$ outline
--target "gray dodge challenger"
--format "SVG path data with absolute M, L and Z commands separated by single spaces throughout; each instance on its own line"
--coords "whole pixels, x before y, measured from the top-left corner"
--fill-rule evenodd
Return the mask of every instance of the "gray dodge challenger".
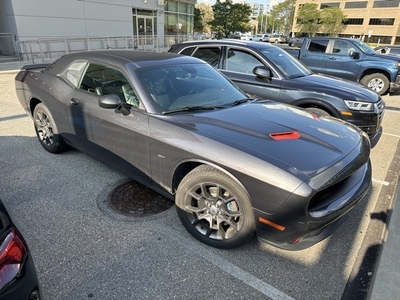
M 329 236 L 343 221 L 345 216 L 367 193 L 371 184 L 370 143 L 368 136 L 357 127 L 335 118 L 318 116 L 295 107 L 263 99 L 251 99 L 218 71 L 199 59 L 168 53 L 142 52 L 127 50 L 103 50 L 68 54 L 48 65 L 26 65 L 15 77 L 16 92 L 22 106 L 32 118 L 39 142 L 49 153 L 58 153 L 72 147 L 89 154 L 175 201 L 178 215 L 184 227 L 198 240 L 213 247 L 230 248 L 242 245 L 255 233 L 260 241 L 267 242 L 284 249 L 293 250 L 304 249 Z

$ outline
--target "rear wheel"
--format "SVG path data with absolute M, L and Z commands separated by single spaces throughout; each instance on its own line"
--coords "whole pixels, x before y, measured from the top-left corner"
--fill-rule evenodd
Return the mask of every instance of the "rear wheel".
M 366 75 L 366 76 L 362 78 L 360 82 L 369 89 L 375 92 L 380 95 L 382 95 L 386 93 L 386 92 L 389 88 L 389 82 L 388 78 L 384 75 L 380 73 L 376 73 L 374 74 Z
M 209 166 L 203 165 L 191 171 L 181 182 L 178 188 L 176 196 L 176 204 L 178 215 L 184 227 L 198 240 L 208 245 L 219 248 L 227 249 L 240 246 L 250 238 L 255 230 L 254 217 L 250 200 L 247 194 L 240 185 L 223 172 Z
M 59 153 L 65 150 L 66 146 L 65 142 L 59 134 L 56 125 L 52 116 L 50 112 L 46 106 L 42 102 L 35 107 L 33 117 L 34 115 L 34 125 L 37 137 L 40 143 L 44 149 L 51 153 Z

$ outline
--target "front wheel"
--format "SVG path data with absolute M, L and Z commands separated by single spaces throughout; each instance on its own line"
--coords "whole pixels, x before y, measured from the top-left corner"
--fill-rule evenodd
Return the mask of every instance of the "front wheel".
M 243 244 L 251 237 L 255 230 L 254 217 L 250 200 L 247 194 L 240 185 L 223 172 L 209 166 L 203 165 L 191 171 L 181 182 L 178 188 L 176 196 L 176 205 L 178 215 L 183 225 L 193 237 L 208 245 L 218 248 L 227 249 L 237 247 Z
M 326 111 L 319 108 L 313 107 L 309 107 L 305 109 L 307 111 L 318 116 L 318 117 L 329 116 L 331 115 Z
M 386 92 L 389 88 L 389 82 L 388 78 L 384 75 L 380 73 L 376 73 L 374 74 L 366 75 L 366 76 L 362 78 L 360 82 L 369 89 L 375 92 L 380 95 L 382 95 L 386 93 Z
M 65 150 L 66 146 L 65 142 L 59 134 L 56 125 L 52 116 L 50 112 L 46 106 L 42 102 L 35 107 L 33 117 L 34 115 L 34 125 L 37 137 L 40 143 L 44 149 L 51 153 L 59 153 Z

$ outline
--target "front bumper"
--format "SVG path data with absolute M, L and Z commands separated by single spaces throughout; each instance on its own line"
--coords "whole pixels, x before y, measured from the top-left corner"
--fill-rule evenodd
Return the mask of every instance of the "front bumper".
M 400 75 L 397 75 L 396 81 L 394 82 L 390 82 L 389 92 L 392 92 L 400 90 Z
M 366 196 L 371 185 L 372 175 L 372 170 L 370 160 L 359 168 L 357 160 L 364 161 L 361 155 L 348 164 L 344 164 L 343 170 L 335 175 L 332 179 L 338 177 L 336 181 L 320 188 L 309 198 L 305 199 L 293 194 L 285 204 L 281 211 L 273 215 L 268 215 L 261 211 L 254 209 L 254 213 L 256 220 L 256 231 L 258 239 L 262 242 L 266 242 L 272 244 L 277 247 L 288 250 L 300 250 L 311 246 L 321 241 L 327 237 L 343 222 L 346 215 L 358 203 Z M 353 166 L 358 166 L 355 171 L 352 170 Z
M 383 119 L 385 108 L 385 103 L 381 100 L 375 104 L 374 112 L 351 111 L 351 116 L 342 113 L 342 117 L 345 121 L 350 123 L 358 127 L 368 134 L 370 139 L 374 139 L 377 134 L 381 129 L 381 124 Z

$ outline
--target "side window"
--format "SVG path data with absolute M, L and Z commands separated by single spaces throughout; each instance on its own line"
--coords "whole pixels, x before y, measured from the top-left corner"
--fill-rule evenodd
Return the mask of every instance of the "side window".
M 80 79 L 85 68 L 87 64 L 87 61 L 78 61 L 80 62 L 75 62 L 62 72 L 61 75 L 64 78 L 69 82 L 76 88 L 78 87 Z
M 214 48 L 198 48 L 192 56 L 200 59 L 206 62 L 216 68 L 218 68 L 220 58 L 220 54 L 221 50 L 218 46 Z
M 308 51 L 319 53 L 325 53 L 329 40 L 313 40 L 312 42 L 311 40 L 308 48 Z
M 400 54 L 400 48 L 391 48 L 390 51 L 390 53 L 395 54 Z
M 335 40 L 334 45 L 332 51 L 334 54 L 348 56 L 351 51 L 354 51 L 354 49 L 351 44 L 348 43 L 348 42 L 337 40 Z
M 194 49 L 194 47 L 189 47 L 184 49 L 179 53 L 185 55 L 190 56 L 191 54 Z
M 122 73 L 122 72 L 115 68 L 94 63 L 90 63 L 83 78 L 79 88 L 86 91 L 100 95 L 116 94 L 125 102 L 133 106 L 140 107 L 140 103 L 136 93 L 134 89 L 129 82 Z
M 243 73 L 246 73 L 253 74 L 253 69 L 257 66 L 262 66 L 263 64 L 262 62 L 258 60 L 255 56 L 247 52 L 239 50 L 233 49 L 229 49 L 227 53 L 226 66 L 226 70 Z

